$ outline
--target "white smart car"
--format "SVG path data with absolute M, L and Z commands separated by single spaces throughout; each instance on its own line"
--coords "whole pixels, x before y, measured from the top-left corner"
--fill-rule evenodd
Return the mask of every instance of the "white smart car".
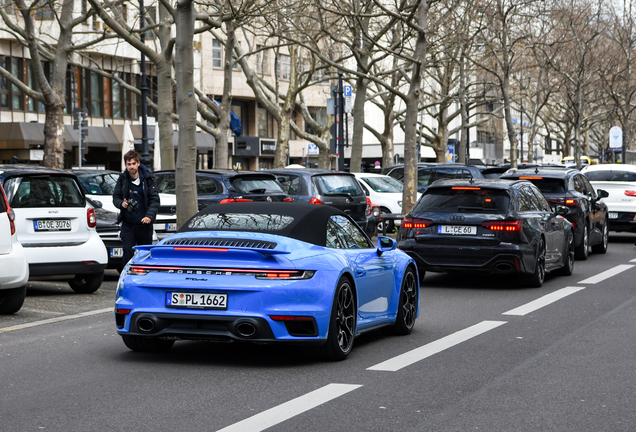
M 401 214 L 402 210 L 403 187 L 403 183 L 396 179 L 387 175 L 371 173 L 353 173 L 374 205 L 378 205 L 383 213 Z M 387 232 L 393 231 L 393 222 L 388 223 Z M 417 193 L 418 201 L 422 193 Z M 396 221 L 395 225 L 400 225 L 400 221 Z M 383 228 L 378 227 L 379 231 Z
M 65 171 L 39 167 L 11 165 L 0 165 L 0 181 L 3 186 L 9 203 L 15 214 L 14 223 L 18 241 L 22 244 L 29 264 L 30 280 L 50 279 L 67 280 L 71 288 L 78 293 L 91 293 L 100 288 L 108 259 L 106 249 L 96 230 L 96 217 L 94 209 L 88 204 L 75 175 Z
M 3 190 L 0 184 L 0 314 L 11 314 L 17 312 L 22 306 L 25 299 L 26 291 L 26 286 L 29 276 L 29 268 L 25 252 L 17 238 L 15 224 L 15 212 L 10 207 Z
M 617 231 L 636 231 L 636 166 L 625 164 L 599 164 L 597 165 L 589 165 L 583 168 L 582 172 L 587 178 L 595 189 L 602 189 L 608 192 L 609 196 L 603 199 L 608 208 L 609 224 L 610 230 Z

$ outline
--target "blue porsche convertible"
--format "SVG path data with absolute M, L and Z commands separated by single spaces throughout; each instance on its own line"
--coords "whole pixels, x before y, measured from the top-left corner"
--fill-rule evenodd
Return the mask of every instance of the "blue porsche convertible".
M 419 287 L 416 264 L 408 255 L 396 248 L 396 242 L 388 237 L 379 237 L 376 247 L 351 218 L 334 207 L 299 203 L 241 202 L 208 206 L 194 216 L 175 234 L 154 245 L 138 246 L 138 251 L 122 273 L 117 288 L 115 314 L 117 330 L 127 347 L 135 351 L 157 352 L 170 349 L 176 340 L 207 340 L 293 343 L 307 345 L 317 357 L 328 360 L 342 360 L 351 352 L 355 336 L 369 330 L 387 326 L 395 335 L 410 334 L 418 315 Z

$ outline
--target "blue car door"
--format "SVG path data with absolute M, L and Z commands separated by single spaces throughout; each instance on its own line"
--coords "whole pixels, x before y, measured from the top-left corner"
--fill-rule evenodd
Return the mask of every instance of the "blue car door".
M 329 223 L 327 241 L 329 247 L 342 249 L 352 270 L 357 294 L 359 316 L 363 318 L 370 318 L 387 314 L 394 290 L 396 261 L 392 258 L 392 253 L 385 253 L 380 256 L 366 236 L 355 223 L 345 216 L 333 215 Z

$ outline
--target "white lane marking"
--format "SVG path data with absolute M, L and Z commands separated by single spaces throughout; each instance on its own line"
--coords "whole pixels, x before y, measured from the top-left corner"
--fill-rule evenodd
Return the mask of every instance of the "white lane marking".
M 344 384 L 337 384 L 333 383 L 299 397 L 234 424 L 220 430 L 217 432 L 243 432 L 245 431 L 256 432 L 264 430 L 334 399 L 363 386 L 362 385 Z
M 368 368 L 366 370 L 389 371 L 396 371 L 424 359 L 460 343 L 464 342 L 474 337 L 505 324 L 507 321 L 484 321 L 480 323 L 459 331 L 430 343 Z
M 586 284 L 595 284 L 618 274 L 634 267 L 634 265 L 630 265 L 622 264 L 598 274 L 598 275 L 591 277 L 577 283 Z
M 508 315 L 523 316 L 529 313 L 537 310 L 554 302 L 581 290 L 586 288 L 584 287 L 566 287 L 546 295 L 519 307 L 503 313 L 503 315 Z
M 0 333 L 3 333 L 18 330 L 34 327 L 42 325 L 66 321 L 79 318 L 100 314 L 111 312 L 114 312 L 114 307 L 84 312 L 72 315 L 70 315 L 38 321 L 12 326 L 10 327 L 0 328 Z
M 64 312 L 47 311 L 38 309 L 30 308 L 25 308 L 23 307 L 19 310 L 22 311 L 27 311 L 36 313 L 40 314 L 51 315 L 64 315 Z

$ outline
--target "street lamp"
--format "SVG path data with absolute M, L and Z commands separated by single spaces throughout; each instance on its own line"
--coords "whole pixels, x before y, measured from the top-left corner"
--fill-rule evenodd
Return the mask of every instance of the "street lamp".
M 141 92 L 141 109 L 142 131 L 142 148 L 141 163 L 145 165 L 147 169 L 152 170 L 153 166 L 152 160 L 149 155 L 148 146 L 147 114 L 147 91 L 148 91 L 146 75 L 146 59 L 143 51 L 141 54 L 141 84 L 140 88 Z M 139 0 L 140 8 L 140 29 L 145 28 L 145 12 L 143 0 Z M 140 40 L 142 44 L 145 44 L 145 31 L 140 31 Z

